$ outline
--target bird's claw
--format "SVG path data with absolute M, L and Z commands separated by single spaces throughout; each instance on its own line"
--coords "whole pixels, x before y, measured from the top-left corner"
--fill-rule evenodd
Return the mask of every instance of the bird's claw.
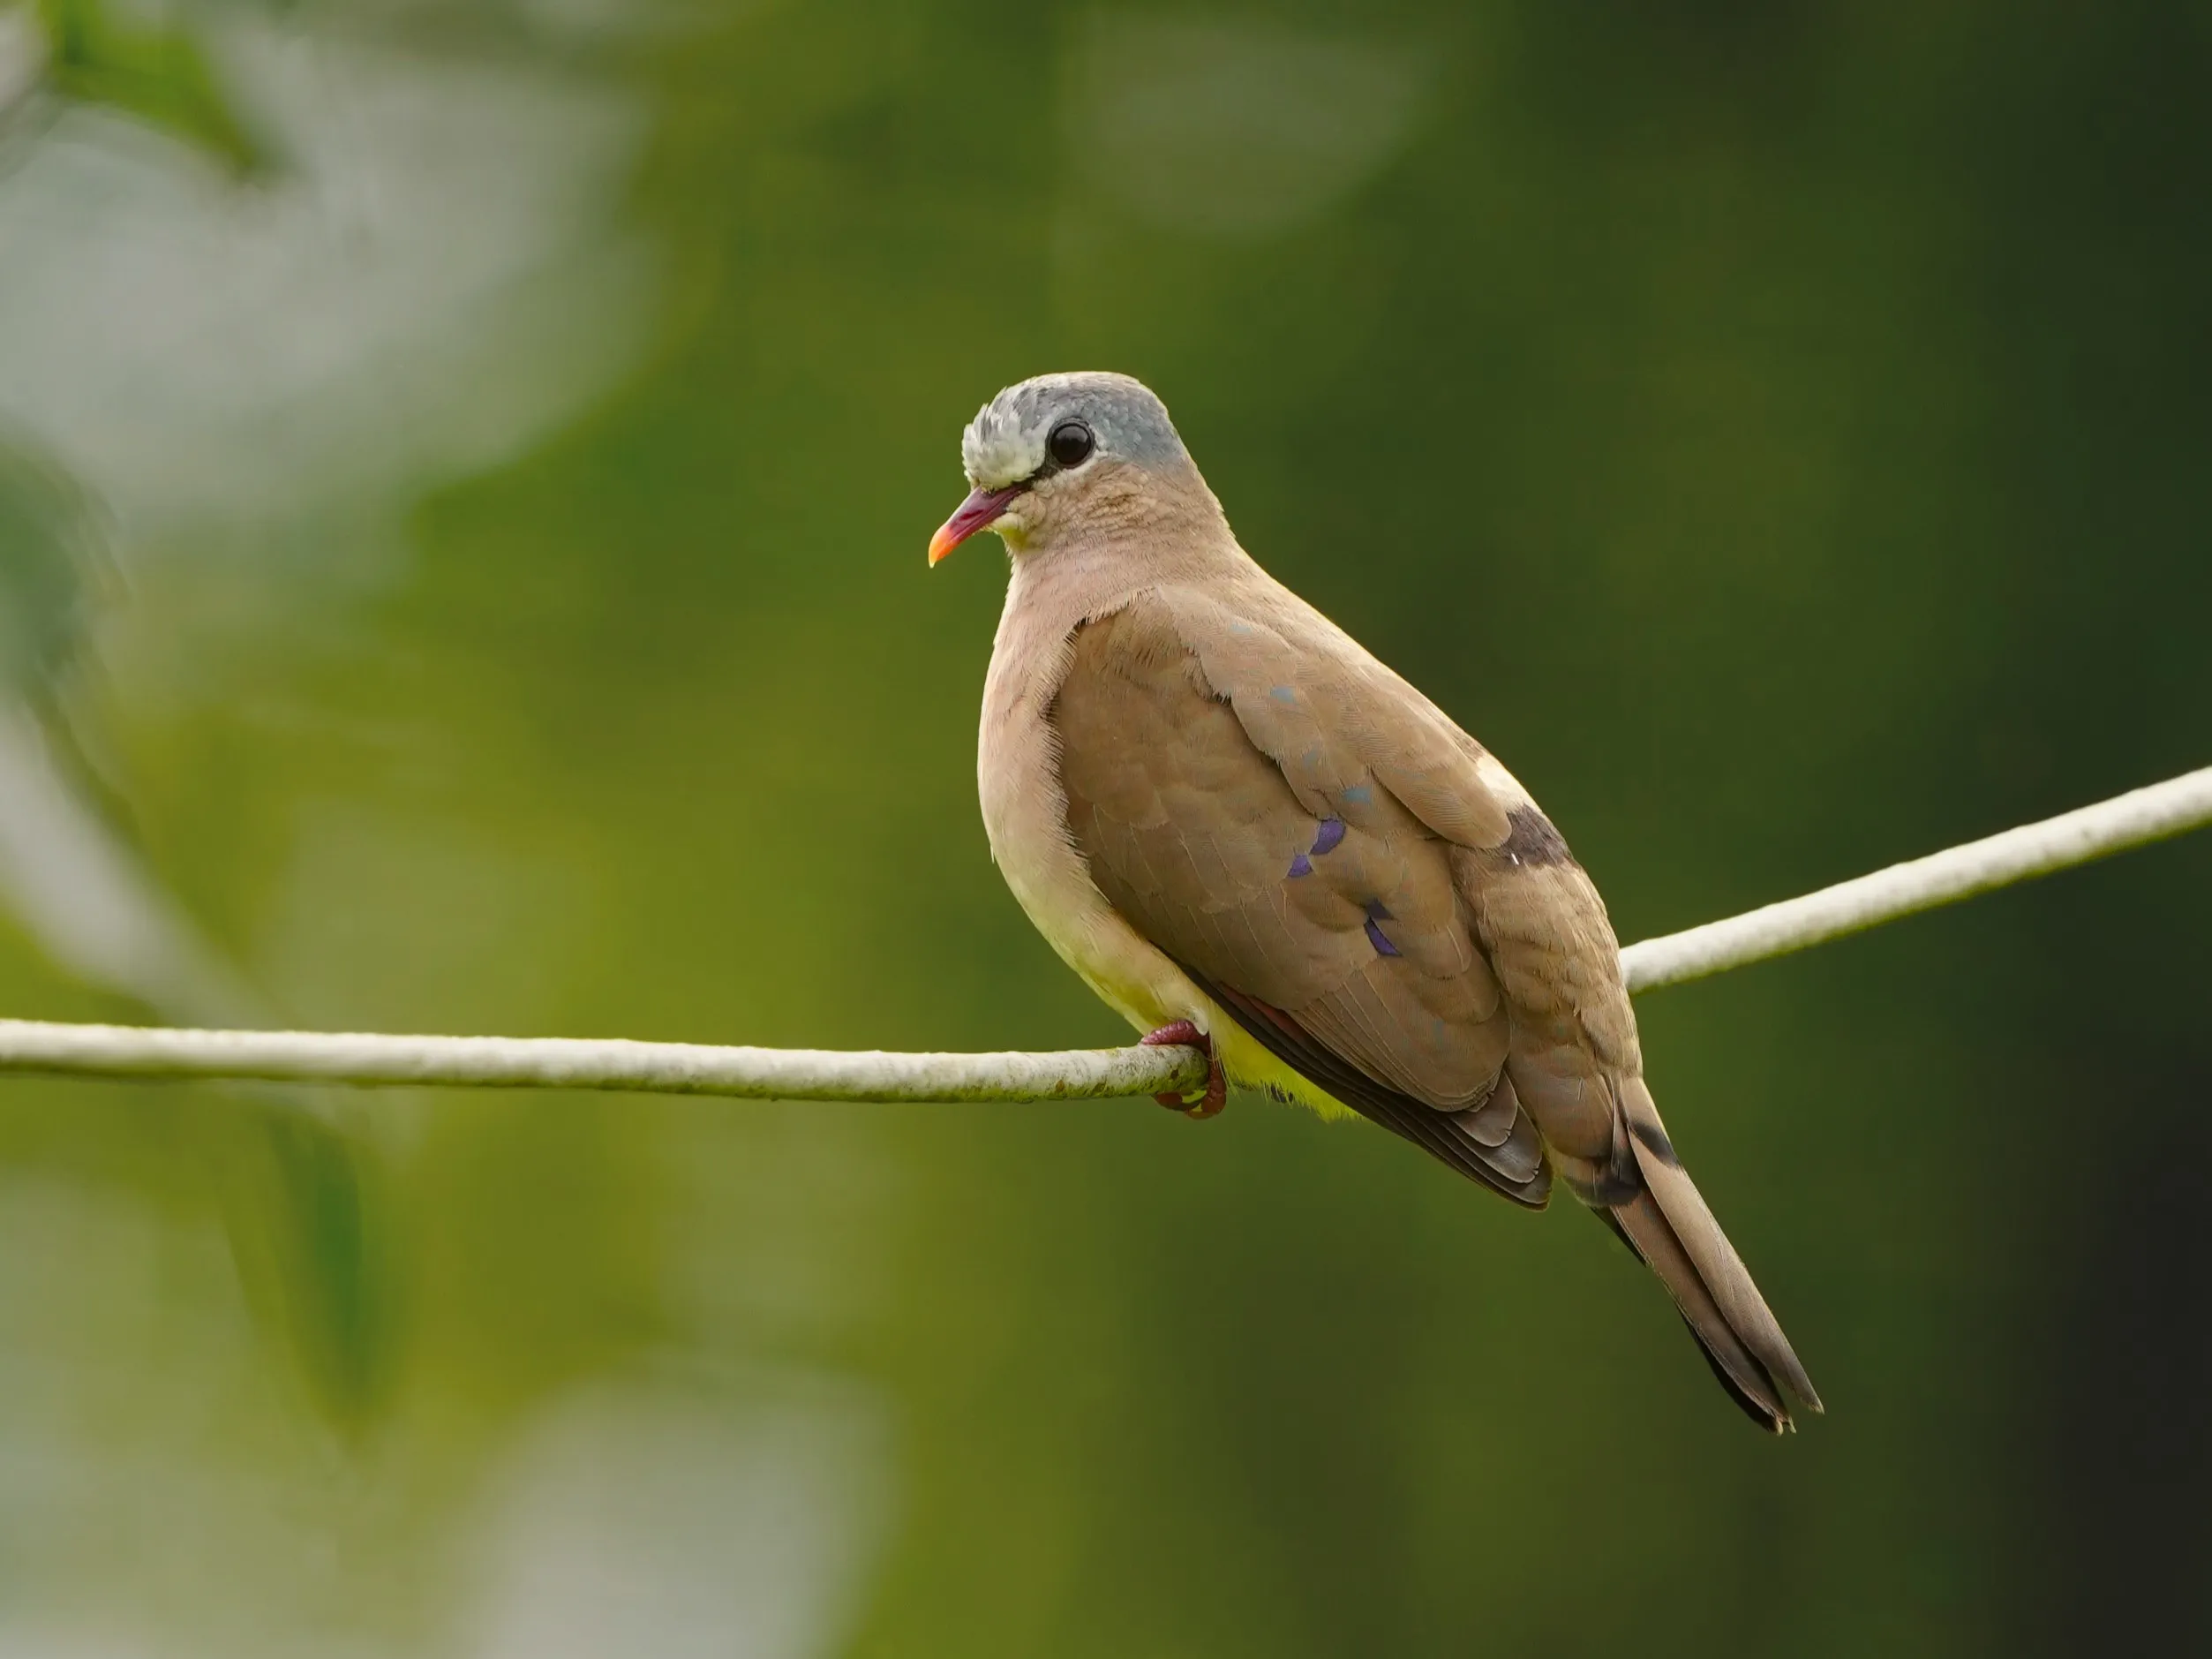
M 1226 1077 L 1219 1060 L 1215 1057 L 1210 1037 L 1188 1020 L 1178 1020 L 1146 1034 L 1139 1039 L 1141 1046 L 1185 1046 L 1207 1055 L 1209 1064 L 1208 1082 L 1203 1089 L 1187 1095 L 1173 1091 L 1155 1094 L 1155 1103 L 1199 1121 L 1219 1114 L 1226 1105 Z

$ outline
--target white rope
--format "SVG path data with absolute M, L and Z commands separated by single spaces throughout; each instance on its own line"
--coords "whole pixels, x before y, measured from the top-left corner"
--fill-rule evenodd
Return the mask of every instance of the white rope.
M 611 1089 L 767 1098 L 878 1101 L 1036 1100 L 1117 1097 L 1204 1087 L 1207 1067 L 1191 1050 L 1171 1047 L 971 1053 L 906 1053 L 730 1047 L 610 1039 L 527 1038 L 177 1029 L 0 1021 L 0 1069 L 147 1078 L 244 1078 L 372 1085 L 440 1085 Z
M 1780 954 L 2212 823 L 2212 766 L 2092 805 L 1896 865 L 1796 898 L 1629 947 L 1622 954 L 1623 974 L 1631 992 L 1677 984 Z
M 365 1085 L 500 1086 L 636 1090 L 770 1098 L 884 1101 L 1040 1101 L 1186 1091 L 1204 1085 L 1205 1064 L 1191 1050 L 1171 1047 L 967 1054 L 785 1050 L 590 1039 L 472 1037 L 151 1029 L 0 1020 L 0 1070 L 132 1078 L 241 1078 Z M 1719 972 L 2212 823 L 2212 767 L 1737 916 L 1630 946 L 1621 956 L 1629 989 L 1644 991 Z

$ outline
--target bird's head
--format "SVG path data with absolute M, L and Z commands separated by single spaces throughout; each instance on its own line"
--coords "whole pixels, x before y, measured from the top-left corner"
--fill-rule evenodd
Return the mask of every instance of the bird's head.
M 982 407 L 962 435 L 963 464 L 973 491 L 932 539 L 928 554 L 932 566 L 979 531 L 995 531 L 1016 554 L 1041 550 L 1069 533 L 1131 525 L 1199 497 L 1218 514 L 1161 400 L 1139 381 L 1111 373 L 1069 373 L 1036 377 L 1002 390 Z

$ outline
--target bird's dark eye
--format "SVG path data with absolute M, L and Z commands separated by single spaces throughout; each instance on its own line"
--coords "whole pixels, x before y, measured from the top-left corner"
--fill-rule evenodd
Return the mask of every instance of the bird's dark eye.
M 1061 468 L 1071 468 L 1080 465 L 1093 454 L 1095 441 L 1092 431 L 1083 420 L 1072 419 L 1062 421 L 1054 426 L 1049 434 L 1046 447 L 1051 460 Z

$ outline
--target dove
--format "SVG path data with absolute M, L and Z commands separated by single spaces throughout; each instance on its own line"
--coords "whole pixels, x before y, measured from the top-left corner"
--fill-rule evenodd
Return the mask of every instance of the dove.
M 1206 1089 L 1160 1100 L 1198 1118 L 1221 1111 L 1230 1082 L 1336 1117 L 1366 1118 L 1516 1205 L 1543 1209 L 1556 1178 L 1660 1278 L 1723 1387 L 1752 1421 L 1774 1433 L 1793 1428 L 1792 1403 L 1823 1409 L 1805 1369 L 1682 1163 L 1645 1081 L 1638 1035 L 1605 903 L 1558 830 L 1506 767 L 1429 699 L 1261 568 L 1241 546 L 1156 395 L 1122 374 L 1078 372 L 1032 378 L 997 393 L 965 428 L 961 459 L 971 492 L 929 544 L 931 566 L 979 532 L 998 535 L 1012 569 L 984 690 L 977 758 L 980 802 L 992 853 L 1016 900 L 1053 950 L 1150 1044 L 1188 1044 L 1209 1057 Z

